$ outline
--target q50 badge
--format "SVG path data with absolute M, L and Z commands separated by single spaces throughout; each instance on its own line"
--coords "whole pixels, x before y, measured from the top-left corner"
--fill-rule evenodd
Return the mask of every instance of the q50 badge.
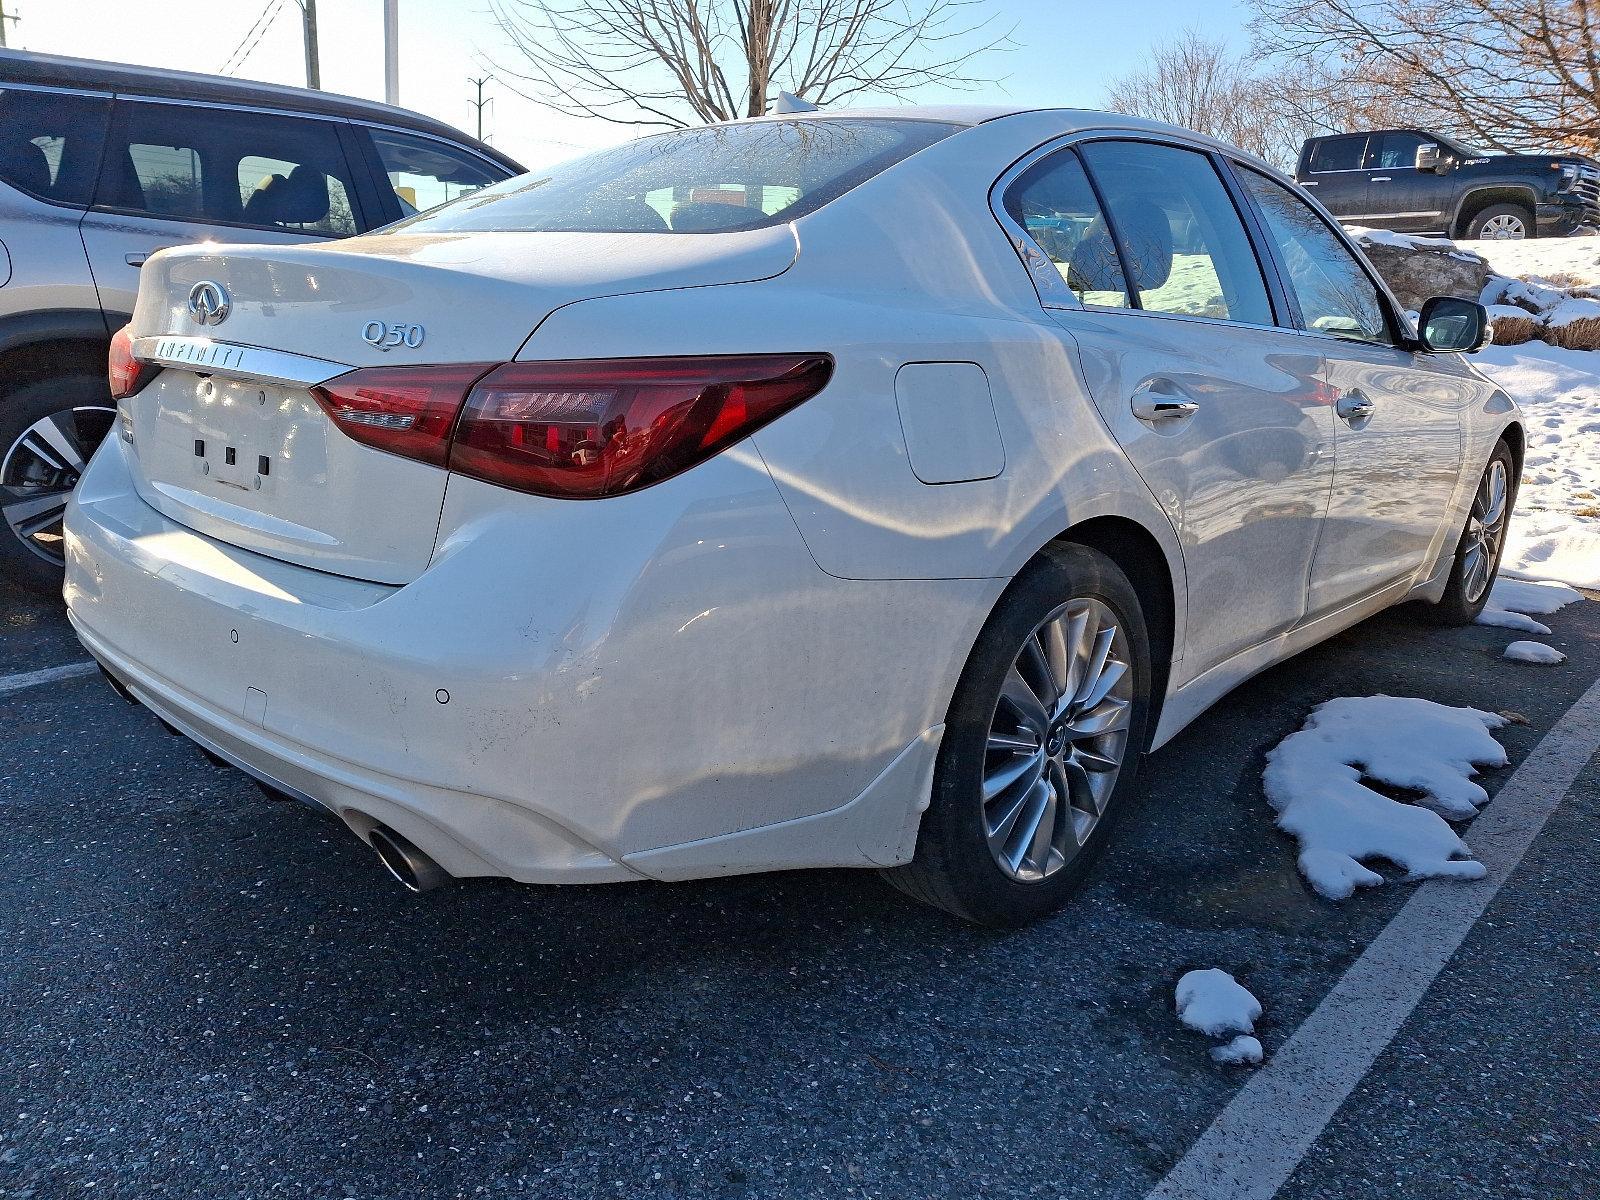
M 424 341 L 425 331 L 421 324 L 411 323 L 388 323 L 374 320 L 365 325 L 362 332 L 362 339 L 375 348 L 386 351 L 402 346 L 412 349 L 420 347 Z

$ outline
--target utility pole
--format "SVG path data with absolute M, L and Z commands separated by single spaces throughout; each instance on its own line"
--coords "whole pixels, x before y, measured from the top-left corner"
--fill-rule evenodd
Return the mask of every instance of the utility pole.
M 399 105 L 399 0 L 383 0 L 384 10 L 385 99 L 388 104 Z
M 306 77 L 306 87 L 315 90 L 321 90 L 316 4 L 316 0 L 298 0 L 303 13 L 303 31 Z
M 476 107 L 477 121 L 477 141 L 484 141 L 483 122 L 483 115 L 485 106 L 493 101 L 493 97 L 484 98 L 484 86 L 494 78 L 491 74 L 480 77 L 468 77 L 468 82 L 475 86 L 477 95 L 475 100 L 468 101 Z
M 6 14 L 4 6 L 4 0 L 0 0 L 0 48 L 5 48 L 7 44 L 6 35 L 6 22 L 10 21 L 14 23 L 20 22 L 20 15 Z

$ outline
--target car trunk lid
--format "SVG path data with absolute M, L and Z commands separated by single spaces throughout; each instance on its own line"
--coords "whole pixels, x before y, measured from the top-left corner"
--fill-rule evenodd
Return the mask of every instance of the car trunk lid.
M 132 328 L 135 354 L 164 368 L 142 391 L 122 401 L 137 464 L 136 485 L 147 502 L 173 519 L 219 540 L 316 569 L 387 583 L 407 583 L 425 568 L 431 555 L 448 475 L 444 469 L 360 445 L 339 430 L 310 389 L 359 367 L 508 362 L 549 312 L 579 300 L 623 293 L 740 282 L 776 276 L 793 262 L 796 244 L 788 227 L 718 235 L 476 233 L 469 236 L 374 235 L 328 246 L 197 247 L 158 255 L 147 264 Z

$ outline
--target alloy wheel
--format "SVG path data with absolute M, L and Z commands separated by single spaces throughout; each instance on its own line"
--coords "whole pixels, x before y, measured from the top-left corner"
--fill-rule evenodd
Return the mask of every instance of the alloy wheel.
M 0 511 L 13 535 L 39 557 L 59 566 L 63 562 L 62 521 L 68 500 L 92 454 L 115 421 L 116 408 L 103 405 L 84 405 L 58 411 L 35 421 L 12 442 L 0 463 Z
M 1512 214 L 1506 213 L 1494 216 L 1484 223 L 1481 235 L 1484 240 L 1523 240 L 1526 236 L 1526 226 L 1522 218 Z
M 1105 813 L 1126 754 L 1134 681 L 1127 638 L 1114 611 L 1097 599 L 1076 598 L 1058 607 L 1027 636 L 1008 670 L 990 722 L 982 781 L 983 826 L 990 850 L 1004 874 L 1021 883 L 1039 882 L 1057 873 L 1077 855 Z
M 1491 461 L 1476 492 L 1469 515 L 1463 560 L 1462 579 L 1467 602 L 1475 605 L 1488 588 L 1506 531 L 1508 503 L 1508 478 L 1505 464 L 1497 458 Z

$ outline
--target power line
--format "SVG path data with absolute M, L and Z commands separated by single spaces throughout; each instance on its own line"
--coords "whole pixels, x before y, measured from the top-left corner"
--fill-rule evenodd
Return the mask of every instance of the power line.
M 281 11 L 284 0 L 269 0 L 256 20 L 218 71 L 222 74 L 233 74 L 241 68 L 256 48 Z

